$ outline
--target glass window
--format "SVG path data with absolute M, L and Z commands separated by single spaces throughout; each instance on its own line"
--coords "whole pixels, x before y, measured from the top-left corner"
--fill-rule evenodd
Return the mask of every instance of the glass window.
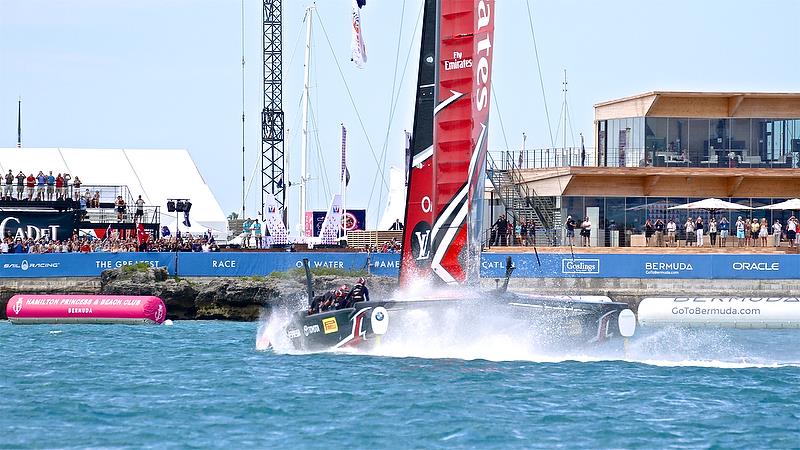
M 667 150 L 673 160 L 667 159 L 667 166 L 685 164 L 688 157 L 686 150 L 689 141 L 688 138 L 688 119 L 676 118 L 670 118 L 668 121 Z
M 689 162 L 690 165 L 696 166 L 700 165 L 701 160 L 708 155 L 709 143 L 709 119 L 689 119 L 688 145 L 686 149 Z
M 644 226 L 646 214 L 646 197 L 626 197 L 626 207 L 625 230 L 635 234 L 639 234 L 644 232 Z

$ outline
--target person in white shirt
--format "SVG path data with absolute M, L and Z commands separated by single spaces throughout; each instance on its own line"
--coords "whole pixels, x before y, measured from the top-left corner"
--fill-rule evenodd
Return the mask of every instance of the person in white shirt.
M 0 242 L 0 252 L 3 253 L 8 253 L 9 251 L 9 245 L 7 241 L 8 240 L 3 240 L 1 244 Z
M 668 238 L 667 241 L 667 246 L 674 246 L 676 243 L 675 239 L 677 227 L 673 219 L 670 219 L 666 226 Z
M 773 231 L 773 243 L 775 247 L 779 247 L 780 246 L 782 230 L 782 226 L 779 219 L 775 219 L 775 221 L 772 227 Z

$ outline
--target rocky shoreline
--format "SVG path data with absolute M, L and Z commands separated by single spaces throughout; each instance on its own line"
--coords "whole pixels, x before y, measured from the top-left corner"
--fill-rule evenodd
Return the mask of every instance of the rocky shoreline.
M 180 278 L 170 277 L 162 267 L 135 271 L 119 269 L 104 270 L 99 279 L 34 279 L 18 280 L 14 283 L 5 283 L 0 289 L 0 318 L 5 319 L 6 303 L 14 294 L 94 294 L 149 295 L 160 297 L 166 304 L 169 319 L 255 321 L 273 308 L 285 307 L 294 309 L 304 307 L 307 296 L 304 274 L 296 270 L 276 276 L 225 278 Z M 377 298 L 386 298 L 397 286 L 397 280 L 393 277 L 367 276 L 371 295 Z M 354 281 L 353 277 L 330 275 L 313 276 L 314 291 L 318 294 L 345 284 L 352 285 Z

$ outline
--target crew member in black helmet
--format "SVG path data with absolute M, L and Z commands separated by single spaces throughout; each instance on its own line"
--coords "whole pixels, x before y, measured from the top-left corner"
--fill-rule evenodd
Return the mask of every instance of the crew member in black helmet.
M 366 286 L 366 281 L 364 277 L 359 277 L 355 284 L 348 295 L 346 305 L 346 307 L 353 307 L 356 302 L 369 301 L 369 294 L 368 289 Z

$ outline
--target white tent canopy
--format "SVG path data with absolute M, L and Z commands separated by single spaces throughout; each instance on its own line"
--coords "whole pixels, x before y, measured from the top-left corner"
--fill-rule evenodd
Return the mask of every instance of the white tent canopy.
M 228 228 L 227 219 L 211 190 L 204 180 L 187 150 L 183 149 L 84 149 L 62 148 L 0 148 L 0 169 L 4 174 L 11 170 L 15 174 L 21 170 L 26 174 L 37 174 L 39 170 L 56 173 L 70 173 L 73 178 L 79 176 L 84 186 L 118 185 L 126 186 L 134 199 L 141 195 L 147 206 L 161 206 L 161 222 L 174 232 L 175 215 L 166 211 L 167 198 L 189 198 L 192 204 L 190 219 L 194 229 L 206 231 L 210 228 L 227 237 Z M 179 221 L 184 221 L 182 212 Z M 180 225 L 182 231 L 186 228 Z
M 786 201 L 770 205 L 763 206 L 756 209 L 775 210 L 795 210 L 800 211 L 800 199 L 796 198 L 791 199 Z
M 398 219 L 404 223 L 406 189 L 404 179 L 404 174 L 403 170 L 391 166 L 389 180 L 390 188 L 388 201 L 382 215 L 377 228 L 379 230 L 388 230 L 395 222 Z
M 712 211 L 723 210 L 751 210 L 751 207 L 730 202 L 715 198 L 709 198 L 681 205 L 674 206 L 668 208 L 669 210 L 700 209 Z

